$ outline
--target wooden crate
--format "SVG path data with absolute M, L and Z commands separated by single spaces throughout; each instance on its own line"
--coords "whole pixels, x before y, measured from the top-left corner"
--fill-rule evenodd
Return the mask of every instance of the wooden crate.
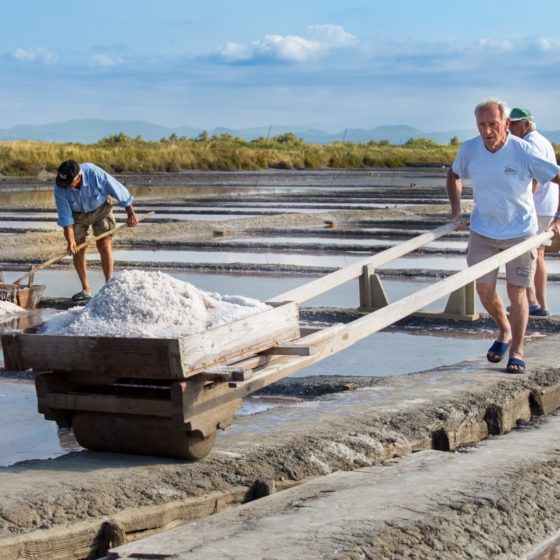
M 234 359 L 240 359 L 299 336 L 299 317 L 297 303 L 289 302 L 279 306 L 198 334 L 173 339 L 46 335 L 22 333 L 2 335 L 2 341 L 6 369 L 13 371 L 32 369 L 38 371 L 91 372 L 98 376 L 119 377 L 180 379 L 189 377 L 207 369 Z

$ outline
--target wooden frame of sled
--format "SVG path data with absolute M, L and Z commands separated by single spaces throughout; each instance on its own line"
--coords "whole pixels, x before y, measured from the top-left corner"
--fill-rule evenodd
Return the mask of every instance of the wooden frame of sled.
M 72 427 L 77 440 L 84 447 L 95 450 L 169 456 L 188 459 L 201 459 L 212 449 L 217 431 L 230 425 L 242 398 L 278 380 L 345 349 L 446 295 L 458 293 L 481 276 L 540 244 L 552 236 L 551 232 L 542 233 L 472 267 L 468 268 L 400 300 L 380 307 L 347 324 L 328 327 L 308 334 L 299 325 L 299 304 L 350 280 L 361 278 L 360 284 L 370 283 L 372 268 L 401 256 L 453 230 L 456 224 L 447 224 L 432 231 L 284 293 L 268 301 L 273 308 L 197 335 L 174 339 L 163 339 L 63 336 L 22 333 L 2 335 L 6 369 L 17 371 L 31 368 L 40 373 L 36 379 L 39 412 L 60 426 Z

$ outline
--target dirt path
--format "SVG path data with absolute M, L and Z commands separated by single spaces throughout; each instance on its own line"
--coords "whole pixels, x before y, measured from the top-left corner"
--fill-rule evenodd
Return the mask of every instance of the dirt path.
M 422 451 L 380 466 L 368 467 L 349 472 L 339 471 L 240 507 L 170 531 L 114 549 L 108 558 L 137 558 L 172 557 L 176 560 L 270 558 L 279 560 L 329 558 L 351 559 L 378 558 L 434 558 L 451 560 L 472 558 L 517 559 L 534 549 L 534 543 L 555 531 L 560 523 L 560 502 L 557 498 L 555 481 L 560 475 L 560 415 L 543 420 L 536 426 L 488 440 L 462 453 L 440 453 L 436 451 Z

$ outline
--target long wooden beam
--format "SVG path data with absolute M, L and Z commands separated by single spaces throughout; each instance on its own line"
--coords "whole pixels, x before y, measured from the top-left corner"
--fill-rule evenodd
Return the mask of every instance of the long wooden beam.
M 448 223 L 433 230 L 371 256 L 369 256 L 354 263 L 275 297 L 266 302 L 272 305 L 290 301 L 298 303 L 308 300 L 360 276 L 365 265 L 380 266 L 404 255 L 456 229 L 458 223 Z
M 295 344 L 313 346 L 316 352 L 309 356 L 283 356 L 272 364 L 257 371 L 255 375 L 246 381 L 231 383 L 230 386 L 234 387 L 236 396 L 242 397 L 345 349 L 418 310 L 506 263 L 525 252 L 543 244 L 543 242 L 553 236 L 552 232 L 543 232 L 471 267 L 465 269 L 449 277 L 345 325 L 338 324 L 294 341 Z

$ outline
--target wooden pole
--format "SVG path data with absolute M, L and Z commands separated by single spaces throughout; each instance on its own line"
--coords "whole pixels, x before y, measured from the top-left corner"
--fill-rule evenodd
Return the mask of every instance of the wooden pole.
M 404 298 L 345 325 L 338 324 L 294 341 L 294 344 L 311 346 L 315 349 L 315 353 L 309 356 L 283 356 L 269 366 L 262 368 L 252 377 L 246 381 L 229 384 L 236 388 L 235 396 L 242 397 L 349 347 L 361 340 L 413 313 L 419 309 L 471 282 L 528 251 L 543 244 L 543 242 L 553 236 L 553 232 L 547 231 L 524 241 L 500 253 Z
M 65 253 L 54 257 L 38 265 L 33 267 L 26 273 L 15 280 L 13 284 L 19 284 L 25 279 L 34 275 L 36 271 L 43 269 L 60 260 L 69 255 L 67 251 Z M 113 234 L 126 225 L 126 223 L 123 223 L 110 230 L 92 238 L 77 246 L 77 250 L 80 250 L 88 246 L 91 242 L 99 240 Z M 156 212 L 152 211 L 137 218 L 139 222 L 149 217 Z

